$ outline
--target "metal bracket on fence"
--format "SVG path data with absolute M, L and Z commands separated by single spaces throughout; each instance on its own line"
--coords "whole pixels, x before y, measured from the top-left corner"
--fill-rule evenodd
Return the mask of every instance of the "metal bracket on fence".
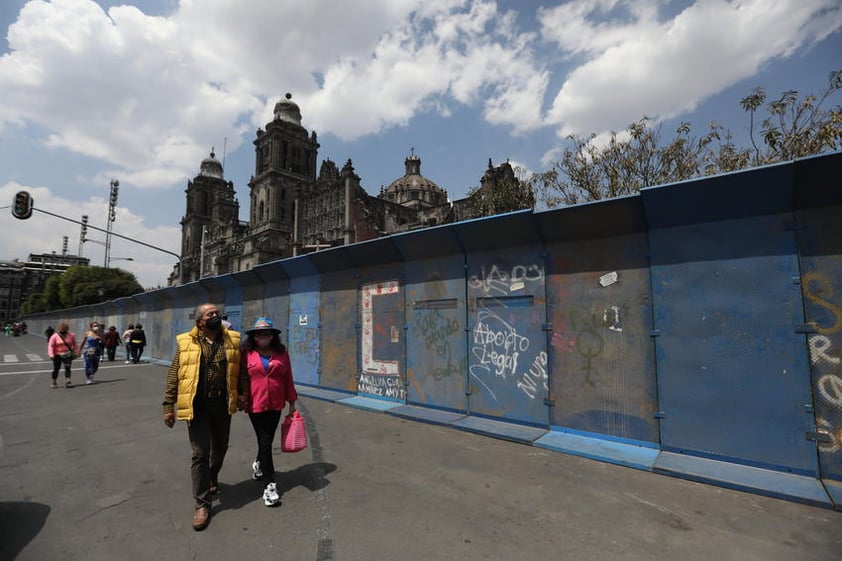
M 805 432 L 805 439 L 807 440 L 814 441 L 820 443 L 832 443 L 833 440 L 831 435 L 823 431 L 818 430 L 816 431 L 809 431 Z

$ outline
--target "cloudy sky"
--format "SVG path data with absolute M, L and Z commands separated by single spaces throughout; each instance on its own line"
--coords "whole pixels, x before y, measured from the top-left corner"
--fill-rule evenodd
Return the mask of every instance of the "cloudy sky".
M 271 120 L 273 106 L 288 91 L 301 108 L 305 128 L 318 132 L 320 162 L 328 157 L 340 166 L 350 158 L 370 195 L 404 174 L 404 160 L 413 148 L 422 161 L 422 173 L 457 199 L 478 184 L 490 158 L 495 165 L 508 159 L 530 172 L 548 169 L 568 136 L 619 131 L 646 115 L 671 127 L 685 119 L 701 134 L 709 121 L 718 121 L 743 139 L 748 122 L 738 101 L 759 85 L 772 95 L 787 89 L 816 94 L 826 85 L 829 72 L 842 68 L 842 3 L 838 0 L 578 0 L 574 1 L 410 0 L 247 0 L 1 0 L 0 21 L 5 36 L 0 47 L 0 205 L 10 204 L 15 191 L 26 189 L 34 195 L 36 208 L 74 218 L 88 213 L 92 225 L 105 228 L 110 180 L 121 183 L 114 231 L 178 254 L 180 247 L 180 222 L 185 210 L 184 190 L 213 146 L 237 190 L 243 220 L 247 217 L 248 181 L 254 170 L 254 131 Z M 38 212 L 28 221 L 16 221 L 7 210 L 0 212 L 0 259 L 26 258 L 30 253 L 61 252 L 63 235 L 69 237 L 69 253 L 79 253 L 79 226 Z M 170 255 L 114 238 L 111 264 L 134 272 L 145 287 L 163 285 L 176 260 Z M 82 254 L 103 265 L 104 246 L 87 242 Z

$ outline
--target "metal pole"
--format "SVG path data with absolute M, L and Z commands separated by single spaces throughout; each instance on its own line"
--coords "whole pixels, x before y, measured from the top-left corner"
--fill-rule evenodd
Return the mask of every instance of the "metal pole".
M 110 257 L 111 239 L 113 224 L 116 217 L 115 210 L 118 194 L 119 181 L 113 178 L 110 183 L 109 205 L 108 209 L 106 238 L 105 247 L 105 257 L 104 268 L 108 270 Z

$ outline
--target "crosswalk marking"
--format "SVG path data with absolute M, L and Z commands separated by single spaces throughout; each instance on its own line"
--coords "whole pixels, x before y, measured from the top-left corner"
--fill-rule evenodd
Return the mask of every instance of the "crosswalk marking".
M 36 353 L 25 353 L 26 358 L 25 362 L 36 362 L 49 361 L 48 357 L 44 357 Z M 3 363 L 19 363 L 23 362 L 17 354 L 3 354 Z

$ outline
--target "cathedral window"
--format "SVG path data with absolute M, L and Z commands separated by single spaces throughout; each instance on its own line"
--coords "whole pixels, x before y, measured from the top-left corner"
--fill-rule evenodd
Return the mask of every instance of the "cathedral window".
M 265 206 L 264 208 L 264 203 L 262 200 L 259 202 L 258 215 L 258 221 L 260 221 L 264 220 L 264 214 Z

